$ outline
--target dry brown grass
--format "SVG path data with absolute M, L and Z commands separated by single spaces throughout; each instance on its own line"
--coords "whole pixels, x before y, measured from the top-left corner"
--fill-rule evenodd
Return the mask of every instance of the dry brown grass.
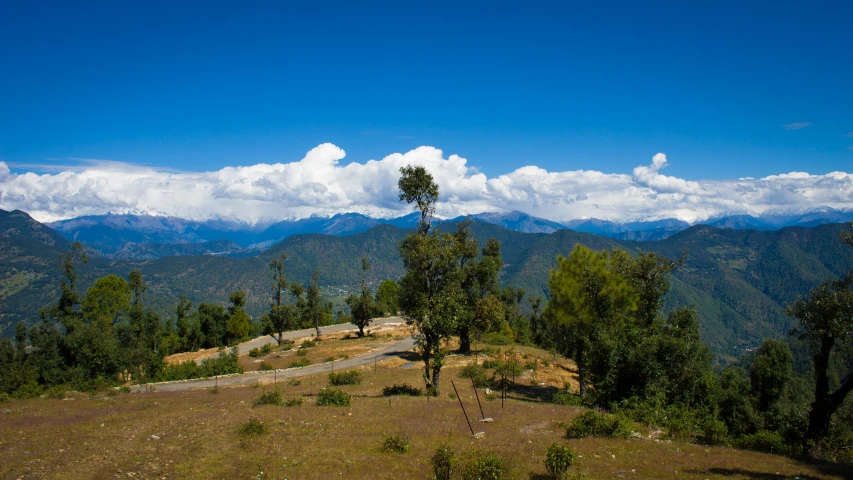
M 306 401 L 299 407 L 252 406 L 261 391 L 253 388 L 221 388 L 218 395 L 204 390 L 123 395 L 92 399 L 72 393 L 73 400 L 38 399 L 13 401 L 0 406 L 0 478 L 259 478 L 269 479 L 336 478 L 427 478 L 430 474 L 429 458 L 440 443 L 449 442 L 459 453 L 477 448 L 493 450 L 509 461 L 515 479 L 544 474 L 544 455 L 551 442 L 562 442 L 563 424 L 583 410 L 535 401 L 553 390 L 539 385 L 518 389 L 502 410 L 500 401 L 482 401 L 485 414 L 495 419 L 492 424 L 475 423 L 475 430 L 485 432 L 485 438 L 474 441 L 456 400 L 447 397 L 454 380 L 472 420 L 480 416 L 470 383 L 457 377 L 459 367 L 470 359 L 454 359 L 442 375 L 441 398 L 414 397 L 381 398 L 382 386 L 404 382 L 421 387 L 421 364 L 413 357 L 381 361 L 374 373 L 373 366 L 360 368 L 365 380 L 361 385 L 341 387 L 354 396 L 351 408 L 315 407 L 314 395 L 327 384 L 327 376 L 306 377 L 298 387 L 278 382 L 285 398 L 302 395 Z M 579 456 L 569 472 L 584 473 L 587 478 L 794 478 L 845 478 L 839 467 L 804 463 L 784 457 L 722 448 L 645 440 L 586 439 L 566 441 Z M 400 455 L 381 454 L 380 448 L 385 434 L 404 434 L 411 438 L 411 452 Z M 252 416 L 267 424 L 271 433 L 255 438 L 239 435 L 239 428 Z

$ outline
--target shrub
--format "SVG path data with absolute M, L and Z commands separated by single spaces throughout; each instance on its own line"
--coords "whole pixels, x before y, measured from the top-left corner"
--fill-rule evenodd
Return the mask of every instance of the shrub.
M 589 411 L 573 419 L 566 432 L 566 438 L 603 437 L 626 438 L 630 437 L 632 426 L 630 422 L 615 415 L 598 413 L 599 412 Z
M 361 384 L 362 380 L 362 376 L 360 372 L 355 370 L 350 370 L 350 371 L 335 373 L 334 372 L 329 374 L 329 381 L 330 385 L 336 386 L 345 385 L 357 385 Z
M 268 429 L 266 425 L 254 417 L 251 417 L 247 423 L 243 424 L 240 429 L 240 433 L 244 435 L 254 435 L 259 436 L 268 433 Z
M 298 397 L 294 397 L 287 399 L 284 403 L 285 406 L 290 407 L 301 406 L 303 402 L 303 397 L 299 396 Z
M 6 403 L 10 401 L 11 401 L 11 399 L 10 395 L 6 393 L 0 392 L 0 403 Z
M 473 379 L 474 386 L 477 388 L 486 388 L 489 384 L 485 369 L 482 365 L 472 362 L 465 366 L 459 373 L 459 378 L 468 379 Z
M 317 345 L 317 341 L 309 339 L 304 341 L 303 341 L 300 347 L 300 348 L 305 349 L 309 348 L 314 347 Z
M 303 359 L 296 360 L 292 362 L 288 365 L 288 368 L 299 368 L 311 365 L 311 361 L 310 360 L 306 358 L 301 358 Z
M 573 451 L 566 446 L 552 443 L 546 452 L 545 467 L 547 472 L 556 479 L 561 479 L 568 470 L 573 462 L 575 455 Z
M 435 454 L 432 456 L 431 461 L 433 467 L 434 477 L 437 480 L 450 480 L 454 469 L 454 465 L 455 461 L 454 452 L 448 445 L 442 445 L 437 448 Z
M 499 366 L 500 364 L 501 363 L 497 360 L 491 359 L 485 359 L 482 365 L 484 369 L 493 369 Z
M 383 396 L 397 396 L 395 395 L 419 396 L 423 395 L 423 391 L 419 388 L 404 383 L 402 384 L 395 384 L 391 386 L 385 386 L 383 389 Z
M 703 426 L 703 441 L 708 444 L 713 445 L 728 445 L 728 430 L 726 425 L 723 421 L 716 419 L 712 419 L 705 422 Z
M 483 337 L 483 342 L 490 345 L 508 346 L 514 344 L 513 340 L 509 336 L 499 333 L 489 333 Z
M 582 406 L 582 397 L 577 394 L 573 394 L 566 390 L 560 390 L 555 393 L 552 397 L 551 402 L 555 404 L 561 405 L 574 406 Z
M 302 381 L 296 378 L 293 378 L 288 381 L 288 385 L 293 386 L 300 386 Z
M 119 388 L 119 393 L 130 393 L 130 386 L 128 385 L 121 385 Z
M 274 405 L 281 406 L 283 403 L 281 392 L 277 389 L 262 393 L 262 395 L 255 400 L 254 403 L 256 405 Z
M 761 430 L 753 434 L 746 435 L 738 439 L 734 442 L 734 446 L 738 448 L 769 453 L 783 454 L 787 453 L 787 447 L 782 436 L 778 432 L 765 430 Z
M 265 362 L 261 362 L 259 369 L 261 371 L 270 371 L 274 369 L 274 368 L 272 365 Z
M 525 370 L 536 370 L 538 367 L 538 362 L 535 358 L 524 363 L 523 368 Z
M 316 404 L 319 406 L 349 406 L 351 401 L 351 395 L 339 389 L 326 388 L 320 391 L 317 396 L 317 400 Z
M 406 435 L 399 434 L 384 435 L 381 451 L 387 453 L 408 453 L 410 446 L 410 440 Z
M 63 399 L 67 391 L 67 387 L 64 385 L 54 385 L 46 390 L 46 394 L 49 398 L 58 399 Z
M 273 351 L 274 347 L 272 343 L 268 343 L 259 348 L 252 348 L 248 353 L 249 356 L 254 358 L 261 357 L 267 355 Z
M 262 356 L 261 351 L 259 348 L 253 348 L 249 350 L 248 355 L 253 358 L 256 358 Z
M 505 463 L 500 457 L 491 452 L 476 451 L 468 457 L 461 469 L 460 476 L 461 480 L 499 480 L 504 477 Z
M 296 351 L 297 356 L 303 357 L 307 355 L 307 349 L 301 348 Z

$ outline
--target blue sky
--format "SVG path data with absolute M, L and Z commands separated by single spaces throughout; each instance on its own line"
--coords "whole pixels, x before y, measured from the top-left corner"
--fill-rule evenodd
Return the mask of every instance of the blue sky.
M 16 165 L 73 163 L 75 158 L 107 159 L 189 170 L 215 170 L 225 166 L 297 160 L 320 143 L 331 142 L 347 151 L 346 162 L 368 160 L 426 145 L 460 155 L 491 177 L 530 163 L 549 170 L 593 169 L 626 174 L 658 152 L 665 152 L 671 161 L 666 173 L 691 180 L 761 176 L 798 170 L 817 174 L 850 169 L 853 125 L 853 24 L 853 4 L 846 2 L 677 2 L 648 6 L 643 2 L 488 2 L 482 3 L 324 2 L 155 2 L 59 3 L 4 2 L 0 9 L 0 159 L 17 171 Z M 785 130 L 783 124 L 812 123 L 798 130 Z
M 109 212 L 138 212 L 187 217 L 264 221 L 353 211 L 387 217 L 407 212 L 394 193 L 401 161 L 429 166 L 443 192 L 444 216 L 515 209 L 554 220 L 593 217 L 619 221 L 673 217 L 691 221 L 727 214 L 853 209 L 853 172 L 853 152 L 853 3 L 849 2 L 488 2 L 115 2 L 93 3 L 5 1 L 0 12 L 0 209 L 23 209 L 42 221 Z

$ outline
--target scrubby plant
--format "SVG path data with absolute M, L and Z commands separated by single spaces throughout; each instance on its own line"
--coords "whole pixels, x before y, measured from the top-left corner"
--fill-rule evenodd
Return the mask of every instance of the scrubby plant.
M 297 350 L 296 355 L 302 357 L 306 356 L 307 354 L 307 349 L 301 348 Z
M 240 433 L 244 435 L 252 435 L 259 436 L 268 433 L 268 429 L 266 425 L 255 417 L 251 417 L 246 423 L 242 425 L 240 429 Z
M 130 386 L 125 384 L 126 385 L 121 385 L 119 388 L 119 393 L 124 393 L 122 394 L 130 393 Z
M 573 394 L 566 390 L 560 390 L 555 392 L 551 400 L 552 403 L 560 405 L 575 406 L 580 406 L 583 404 L 581 396 L 577 394 Z
M 12 400 L 9 394 L 0 392 L 0 403 L 6 403 Z
M 447 445 L 441 445 L 436 450 L 431 460 L 435 480 L 450 480 L 451 476 L 454 472 L 454 466 L 456 462 L 454 451 Z
M 351 395 L 339 389 L 327 388 L 320 391 L 317 396 L 316 406 L 349 406 L 351 402 Z
M 248 353 L 249 356 L 254 358 L 261 357 L 267 355 L 273 351 L 273 344 L 269 343 L 259 348 L 252 348 Z
M 778 432 L 765 430 L 760 430 L 753 434 L 743 436 L 734 441 L 734 446 L 741 449 L 751 450 L 769 453 L 784 454 L 788 453 L 788 448 L 783 438 Z
M 468 379 L 473 379 L 474 386 L 478 388 L 485 388 L 490 384 L 484 367 L 478 363 L 472 362 L 465 366 L 459 373 L 459 378 Z
M 274 369 L 274 367 L 270 364 L 266 362 L 261 362 L 259 369 L 261 371 L 270 371 Z
M 287 368 L 298 368 L 305 367 L 311 365 L 311 361 L 309 359 L 305 358 L 301 358 L 301 359 L 290 362 L 290 363 Z
M 334 372 L 329 374 L 329 383 L 334 386 L 349 385 L 359 385 L 362 381 L 362 376 L 360 372 L 356 370 L 350 370 L 350 371 L 334 373 Z
M 513 339 L 507 335 L 500 333 L 495 332 L 484 335 L 483 342 L 487 344 L 492 345 L 504 346 L 513 345 Z
M 50 387 L 46 390 L 46 394 L 48 398 L 59 399 L 63 399 L 68 389 L 66 385 L 55 385 Z
M 381 451 L 387 453 L 408 453 L 410 446 L 410 440 L 407 435 L 399 434 L 390 434 L 384 436 Z
M 404 396 L 402 395 L 411 396 L 419 396 L 423 395 L 423 390 L 419 388 L 404 383 L 402 384 L 395 384 L 391 386 L 387 386 L 383 387 L 383 396 Z
M 308 340 L 303 341 L 300 347 L 301 349 L 305 349 L 314 347 L 318 344 L 316 340 L 306 339 Z
M 504 460 L 492 452 L 482 451 L 475 451 L 468 456 L 459 473 L 461 480 L 499 480 L 503 478 L 506 473 L 506 465 Z
M 552 443 L 548 449 L 546 454 L 545 465 L 546 471 L 556 480 L 562 479 L 574 460 L 575 456 L 574 452 L 565 445 L 560 445 L 556 443 Z
M 632 430 L 632 426 L 631 422 L 618 416 L 591 411 L 583 414 L 573 419 L 566 431 L 566 438 L 601 437 L 628 438 L 631 434 Z
M 265 392 L 253 402 L 256 405 L 275 405 L 279 406 L 283 404 L 283 399 L 281 393 L 278 389 L 273 389 L 275 390 Z
M 301 406 L 303 402 L 303 397 L 299 396 L 295 397 L 293 397 L 286 400 L 285 399 L 284 405 L 288 407 L 290 407 Z
M 288 385 L 293 386 L 300 386 L 302 381 L 296 378 L 293 378 L 288 381 Z

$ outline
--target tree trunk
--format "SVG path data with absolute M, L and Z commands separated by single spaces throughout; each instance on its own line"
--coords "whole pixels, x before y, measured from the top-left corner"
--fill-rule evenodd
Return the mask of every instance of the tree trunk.
M 459 332 L 460 342 L 459 353 L 469 353 L 471 350 L 470 327 L 462 327 Z
M 586 392 L 586 374 L 584 366 L 584 362 L 582 350 L 579 350 L 576 361 L 578 369 L 579 384 L 580 396 L 585 398 Z
M 431 356 L 430 355 L 431 350 L 428 345 L 425 345 L 423 349 L 422 355 L 425 366 L 425 373 L 424 378 L 425 382 L 425 386 L 428 397 L 431 393 L 430 376 L 431 372 L 430 363 Z
M 358 326 L 359 330 L 358 335 L 360 337 L 364 337 L 364 325 L 359 324 Z
M 819 352 L 814 355 L 815 383 L 815 398 L 809 413 L 809 423 L 805 439 L 812 441 L 811 455 L 816 458 L 820 451 L 822 441 L 827 433 L 832 413 L 830 409 L 829 380 L 827 374 L 830 353 L 834 344 L 834 337 L 822 337 Z
M 432 375 L 432 379 L 434 396 L 439 397 L 439 387 L 440 373 L 441 367 L 437 366 L 433 368 Z

